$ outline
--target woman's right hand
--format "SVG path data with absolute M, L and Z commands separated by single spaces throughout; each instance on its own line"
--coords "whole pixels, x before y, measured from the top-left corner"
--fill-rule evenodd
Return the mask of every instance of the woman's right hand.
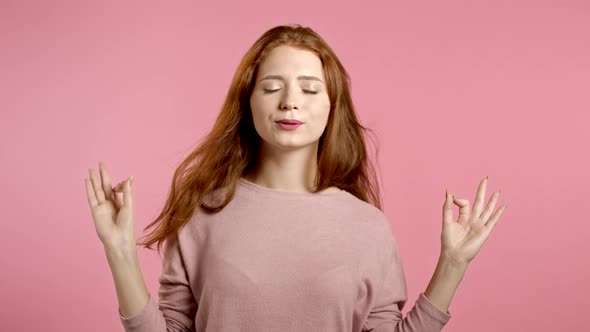
M 97 176 L 92 168 L 89 168 L 89 179 L 85 177 L 85 181 L 88 203 L 89 203 L 97 234 L 100 240 L 107 249 L 126 250 L 136 250 L 133 199 L 131 189 L 131 185 L 133 181 L 133 176 L 119 183 L 113 188 L 111 186 L 111 181 L 106 168 L 103 163 L 99 161 L 100 179 Z

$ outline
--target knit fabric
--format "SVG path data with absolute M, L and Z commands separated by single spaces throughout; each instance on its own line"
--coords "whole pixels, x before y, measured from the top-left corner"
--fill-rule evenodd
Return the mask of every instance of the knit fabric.
M 201 332 L 240 331 L 380 331 L 419 332 L 440 331 L 451 317 L 450 312 L 442 312 L 421 293 L 404 318 L 401 312 L 407 301 L 407 288 L 400 254 L 389 220 L 380 210 L 345 191 L 320 194 L 291 192 L 264 187 L 241 178 L 232 201 L 220 213 L 208 214 L 200 209 L 188 223 L 164 243 L 157 303 L 151 294 L 147 303 L 140 312 L 128 317 L 119 316 L 126 332 L 196 331 Z M 214 203 L 220 197 L 219 192 L 210 195 L 208 203 Z

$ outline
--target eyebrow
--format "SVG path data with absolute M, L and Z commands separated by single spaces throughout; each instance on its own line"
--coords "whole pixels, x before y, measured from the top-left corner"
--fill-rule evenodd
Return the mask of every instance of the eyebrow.
M 296 78 L 299 80 L 311 80 L 318 81 L 324 84 L 324 82 L 319 78 L 315 76 L 305 75 L 301 75 Z M 258 81 L 260 81 L 270 79 L 275 79 L 284 80 L 284 77 L 280 75 L 268 75 L 263 78 Z

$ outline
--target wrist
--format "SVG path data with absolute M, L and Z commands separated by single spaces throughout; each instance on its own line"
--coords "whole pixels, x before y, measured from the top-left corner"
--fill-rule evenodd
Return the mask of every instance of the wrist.
M 104 246 L 104 250 L 106 255 L 109 262 L 114 261 L 129 261 L 137 258 L 137 250 L 135 246 L 122 247 L 114 246 Z
M 445 254 L 441 254 L 431 279 L 424 293 L 427 299 L 438 308 L 442 311 L 448 313 L 448 309 L 456 290 L 464 277 L 467 266 L 468 265 Z
M 453 255 L 452 254 L 447 252 L 441 251 L 441 255 L 440 253 L 438 263 L 439 266 L 443 266 L 447 269 L 454 270 L 459 272 L 462 271 L 464 272 L 467 268 L 469 264 L 470 263 L 460 259 L 458 259 Z

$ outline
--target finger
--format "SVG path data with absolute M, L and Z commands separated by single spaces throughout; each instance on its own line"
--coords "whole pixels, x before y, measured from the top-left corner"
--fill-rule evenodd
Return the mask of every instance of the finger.
M 131 183 L 133 179 L 133 176 L 132 176 L 126 180 L 124 184 L 124 205 L 129 207 L 132 208 L 133 206 L 133 200 L 131 188 Z
M 446 197 L 445 201 L 443 205 L 443 223 L 448 223 L 453 222 L 453 212 L 452 208 L 453 204 L 453 199 L 451 193 L 448 192 L 448 189 L 446 192 Z
M 486 176 L 485 178 L 480 181 L 475 199 L 474 200 L 473 209 L 472 214 L 475 216 L 479 218 L 481 214 L 483 207 L 488 177 Z
M 104 193 L 99 182 L 99 180 L 94 173 L 94 170 L 91 168 L 89 168 L 89 173 L 93 188 L 95 195 L 97 199 L 97 203 L 100 204 L 105 201 L 105 198 Z
M 114 193 L 114 200 L 117 207 L 119 210 L 124 204 L 124 193 L 122 192 L 117 191 L 113 191 Z
M 87 194 L 87 199 L 89 204 L 91 208 L 93 208 L 98 205 L 98 202 L 90 179 L 86 178 L 85 179 L 85 186 Z
M 490 219 L 485 225 L 485 227 L 490 229 L 490 233 L 493 230 L 499 219 L 508 205 L 508 204 L 505 205 L 497 209 Z
M 117 184 L 112 190 L 113 200 L 115 204 L 118 209 L 121 209 L 124 204 L 124 197 L 123 186 L 125 182 L 126 181 L 122 181 Z
M 125 190 L 123 190 L 124 182 L 126 181 L 122 181 L 118 183 L 113 189 L 113 191 L 120 193 L 121 193 Z
M 495 206 L 500 194 L 500 191 L 493 193 L 487 205 L 480 218 L 484 224 L 487 222 L 491 215 L 494 210 Z
M 115 189 L 121 192 L 124 192 L 125 182 L 131 179 L 131 185 L 133 182 L 133 176 L 131 176 L 119 182 L 114 188 L 117 188 Z
M 470 204 L 468 200 L 454 196 L 454 203 L 459 206 L 459 215 L 457 221 L 457 222 L 462 223 L 466 222 L 469 220 L 470 216 Z
M 106 167 L 102 161 L 99 161 L 99 169 L 101 177 L 102 183 L 102 187 L 104 191 L 105 195 L 105 197 L 112 197 L 112 193 L 111 180 L 107 170 Z

